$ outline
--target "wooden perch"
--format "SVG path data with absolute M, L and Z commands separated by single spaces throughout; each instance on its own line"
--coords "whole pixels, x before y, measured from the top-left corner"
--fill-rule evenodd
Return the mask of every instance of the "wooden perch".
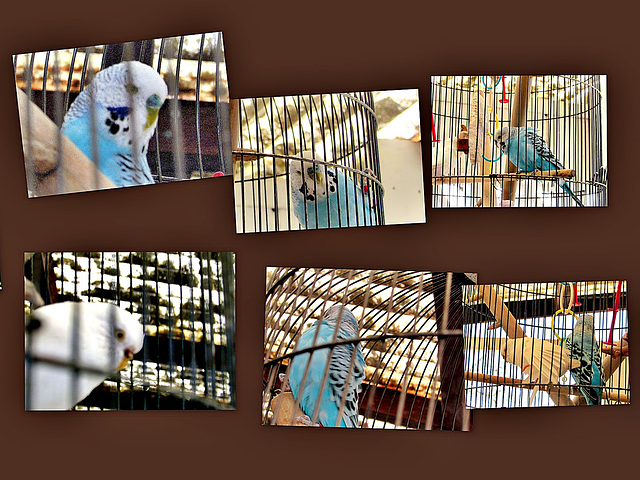
M 625 393 L 619 392 L 610 392 L 604 389 L 603 394 L 603 399 L 614 402 L 630 403 L 630 395 Z
M 606 382 L 610 379 L 620 366 L 625 357 L 623 353 L 626 350 L 628 356 L 628 339 L 623 337 L 620 341 L 614 342 L 613 346 L 611 347 L 603 345 L 602 348 L 603 352 L 602 369 L 604 377 L 604 381 Z M 612 352 L 619 349 L 620 353 L 616 356 L 609 354 L 609 350 Z
M 579 390 L 576 386 L 563 385 L 563 386 L 539 384 L 512 378 L 465 371 L 465 380 L 478 382 L 502 386 L 511 386 L 521 388 L 547 390 L 552 401 L 557 404 L 564 406 L 570 404 L 569 395 L 579 395 Z
M 575 177 L 576 173 L 574 169 L 563 169 L 561 170 L 539 171 L 524 173 L 508 173 L 496 175 L 496 177 L 504 178 L 507 181 L 517 180 L 523 177 L 554 177 L 571 178 Z M 493 177 L 492 175 L 458 176 L 452 175 L 448 177 L 438 178 L 433 180 L 433 184 L 456 184 L 475 183 L 484 181 Z
M 30 195 L 39 196 L 102 189 L 115 188 L 114 184 L 96 168 L 95 164 L 89 159 L 65 136 L 60 134 L 57 126 L 36 104 L 29 100 L 26 94 L 21 89 L 16 89 L 18 102 L 20 123 L 28 185 L 30 190 Z
M 501 297 L 491 285 L 479 285 L 476 287 L 478 293 L 476 298 L 481 299 L 487 306 L 497 320 L 488 328 L 492 330 L 501 326 L 509 338 L 522 338 L 526 336 L 523 330 L 518 324 L 516 319 L 509 310 Z
M 515 89 L 512 107 L 510 127 L 521 127 L 526 125 L 527 114 L 529 97 L 532 81 L 531 77 L 526 75 L 518 77 Z M 518 179 L 505 179 L 503 183 L 502 201 L 514 201 L 517 188 Z M 517 172 L 517 167 L 511 161 L 507 161 L 504 172 L 508 174 Z
M 512 174 L 510 173 L 501 175 L 502 177 L 509 178 L 514 178 L 534 176 L 545 177 L 554 177 L 571 178 L 575 177 L 576 173 L 574 169 L 561 169 L 563 170 L 540 171 L 529 172 L 523 173 L 516 173 Z

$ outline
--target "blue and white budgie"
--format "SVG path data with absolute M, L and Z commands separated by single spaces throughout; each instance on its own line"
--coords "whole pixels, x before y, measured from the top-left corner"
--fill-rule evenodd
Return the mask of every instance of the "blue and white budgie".
M 537 170 L 544 171 L 559 170 L 564 168 L 548 147 L 545 141 L 533 127 L 504 127 L 494 135 L 494 140 L 502 153 L 506 154 L 510 162 L 516 166 L 519 172 L 524 172 L 528 173 Z M 580 207 L 584 207 L 584 205 L 562 178 L 559 181 L 561 187 Z
M 363 226 L 377 225 L 375 214 L 371 208 L 369 197 L 342 169 L 315 163 L 311 161 L 290 160 L 289 166 L 290 182 L 290 188 L 294 214 L 303 227 L 308 229 Z M 310 160 L 314 158 L 312 151 L 304 151 L 301 156 Z M 315 159 L 322 160 L 317 155 Z
M 28 317 L 25 332 L 25 405 L 27 410 L 69 410 L 86 397 L 110 375 L 125 367 L 133 356 L 143 347 L 143 326 L 127 311 L 115 305 L 107 303 L 93 303 L 61 302 L 40 307 Z
M 332 353 L 330 348 L 322 348 L 310 353 L 299 354 L 292 358 L 289 369 L 289 385 L 294 397 L 305 414 L 313 421 L 317 421 L 323 426 L 358 427 L 358 396 L 364 376 L 365 362 L 359 342 L 335 346 Z M 314 345 L 314 336 L 318 333 L 315 345 L 331 343 L 338 327 L 337 340 L 353 339 L 359 337 L 359 328 L 358 323 L 352 312 L 342 305 L 334 305 L 326 311 L 322 319 L 318 320 L 302 333 L 295 350 L 305 349 Z M 347 386 L 346 384 L 354 348 L 356 357 Z M 338 416 L 343 396 L 346 395 L 345 405 L 340 420 Z M 328 375 L 323 387 L 322 382 L 327 363 L 329 366 Z M 319 401 L 317 420 L 312 419 Z M 303 385 L 303 377 L 309 361 L 309 368 Z M 302 386 L 304 391 L 300 391 Z
M 145 185 L 154 183 L 146 156 L 148 144 L 156 128 L 159 111 L 168 94 L 167 86 L 162 78 L 151 66 L 135 61 L 129 61 L 113 65 L 97 73 L 94 79 L 75 100 L 66 114 L 61 130 L 84 154 L 98 165 L 99 170 L 103 173 L 117 186 Z M 97 159 L 93 154 L 93 136 L 95 136 L 97 151 Z M 92 132 L 91 106 L 94 110 L 94 132 Z
M 569 352 L 570 357 L 581 362 L 580 366 L 570 370 L 573 378 L 578 385 L 582 394 L 589 405 L 600 405 L 602 398 L 602 388 L 605 383 L 601 363 L 600 345 L 595 337 L 594 328 L 594 316 L 587 314 L 583 314 L 577 321 L 572 333 L 565 339 L 564 346 Z

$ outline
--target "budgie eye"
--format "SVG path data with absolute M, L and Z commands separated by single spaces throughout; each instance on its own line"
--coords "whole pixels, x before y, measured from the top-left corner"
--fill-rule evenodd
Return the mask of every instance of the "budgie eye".
M 126 91 L 132 95 L 134 95 L 138 93 L 138 88 L 136 85 L 132 84 L 127 84 L 126 87 Z
M 121 342 L 124 341 L 125 337 L 125 333 L 124 330 L 120 329 L 115 329 L 114 334 L 115 338 L 119 341 Z
M 147 100 L 147 106 L 153 108 L 159 108 L 162 104 L 163 103 L 160 98 L 157 94 L 152 94 Z

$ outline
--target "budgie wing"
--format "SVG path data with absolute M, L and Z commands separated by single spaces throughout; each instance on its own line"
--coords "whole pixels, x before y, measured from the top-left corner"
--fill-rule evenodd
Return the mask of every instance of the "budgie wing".
M 342 419 L 347 427 L 357 427 L 358 399 L 358 395 L 361 389 L 361 383 L 364 377 L 364 362 L 360 348 L 357 348 L 355 360 L 348 384 L 349 370 L 354 349 L 354 345 L 337 345 L 334 350 L 329 371 L 329 385 L 331 392 L 331 398 L 337 403 L 338 409 L 342 402 L 343 395 L 346 395 Z
M 527 129 L 525 136 L 528 143 L 532 145 L 536 153 L 542 160 L 543 165 L 538 166 L 544 170 L 545 168 L 544 162 L 548 162 L 549 166 L 555 169 L 560 169 L 564 168 L 551 151 L 542 137 L 534 129 Z

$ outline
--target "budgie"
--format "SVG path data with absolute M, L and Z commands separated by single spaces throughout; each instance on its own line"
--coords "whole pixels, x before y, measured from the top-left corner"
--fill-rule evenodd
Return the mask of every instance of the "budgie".
M 537 384 L 532 390 L 529 405 L 533 403 L 540 387 L 550 384 L 559 384 L 559 378 L 570 369 L 580 366 L 580 362 L 571 358 L 567 349 L 546 340 L 528 337 L 507 339 L 502 345 L 500 352 L 505 361 L 520 367 L 523 374 L 527 375 L 525 381 Z
M 25 360 L 26 408 L 30 410 L 69 410 L 86 397 L 111 374 L 125 367 L 133 356 L 143 347 L 143 326 L 127 311 L 115 305 L 107 303 L 92 303 L 62 302 L 39 307 L 28 317 L 25 330 Z
M 502 153 L 506 154 L 510 162 L 514 164 L 520 172 L 532 172 L 536 170 L 544 171 L 559 170 L 564 168 L 548 147 L 545 141 L 535 129 L 530 127 L 504 127 L 494 135 L 494 140 Z M 561 187 L 580 207 L 584 207 L 584 205 L 562 178 L 559 181 Z
M 376 225 L 377 221 L 369 200 L 369 196 L 341 169 L 321 164 L 316 164 L 311 161 L 302 161 L 293 159 L 289 162 L 290 188 L 294 214 L 303 227 L 309 229 Z M 304 158 L 313 159 L 313 152 L 307 150 L 300 155 Z M 315 157 L 320 160 L 319 156 Z
M 594 316 L 587 314 L 583 314 L 577 321 L 572 333 L 567 337 L 564 343 L 564 347 L 570 352 L 570 357 L 580 361 L 581 365 L 571 370 L 572 377 L 579 386 L 580 391 L 589 405 L 600 405 L 602 398 L 602 388 L 604 385 L 604 376 L 602 371 L 600 347 L 594 333 Z
M 65 116 L 61 131 L 117 186 L 126 186 L 150 184 L 154 183 L 146 156 L 148 144 L 156 128 L 159 111 L 168 94 L 167 86 L 162 78 L 152 67 L 136 61 L 129 61 L 113 65 L 99 72 L 88 86 L 76 99 Z M 92 105 L 94 113 L 94 131 L 92 131 L 92 122 L 91 109 Z M 92 136 L 98 149 L 94 157 Z
M 291 359 L 289 374 L 289 385 L 296 400 L 305 414 L 312 420 L 318 402 L 317 422 L 326 427 L 340 426 L 345 427 L 358 427 L 358 396 L 364 376 L 365 362 L 359 342 L 335 346 L 332 353 L 330 348 L 322 348 L 310 353 L 299 354 Z M 332 342 L 337 327 L 338 329 L 337 341 L 359 337 L 359 328 L 358 323 L 352 312 L 342 305 L 334 305 L 326 311 L 322 319 L 318 320 L 302 333 L 295 350 L 300 350 L 313 346 L 314 336 L 318 333 L 315 346 Z M 354 348 L 356 354 L 348 385 L 346 384 Z M 341 419 L 338 416 L 343 396 L 347 395 Z M 329 363 L 329 370 L 325 383 L 321 386 L 327 363 Z M 309 361 L 309 368 L 303 385 L 303 377 Z M 300 391 L 303 386 L 304 392 Z

